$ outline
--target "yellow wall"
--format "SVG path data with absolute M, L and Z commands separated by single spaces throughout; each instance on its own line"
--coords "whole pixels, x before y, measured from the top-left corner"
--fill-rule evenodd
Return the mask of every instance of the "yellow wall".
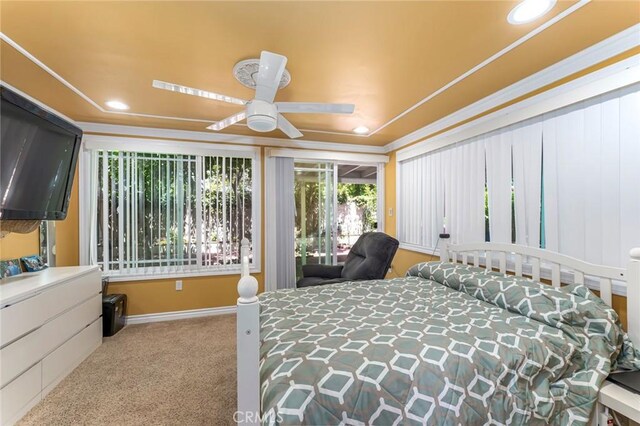
M 56 222 L 56 266 L 74 266 L 79 264 L 79 227 L 78 223 L 79 219 L 78 194 L 78 184 L 79 178 L 77 169 L 76 169 L 70 202 L 66 220 Z
M 27 234 L 21 234 L 13 233 L 9 234 L 0 240 L 0 260 L 15 259 L 25 256 L 39 253 L 39 231 L 37 230 Z
M 183 291 L 175 291 L 175 278 L 168 279 L 122 282 L 113 282 L 109 284 L 109 294 L 122 293 L 127 294 L 128 300 L 128 314 L 133 315 L 227 306 L 235 306 L 237 299 L 237 286 L 239 275 L 230 275 L 228 276 L 211 276 L 192 278 L 177 278 L 183 280 Z M 263 273 L 253 275 L 258 279 L 261 289 L 263 289 Z

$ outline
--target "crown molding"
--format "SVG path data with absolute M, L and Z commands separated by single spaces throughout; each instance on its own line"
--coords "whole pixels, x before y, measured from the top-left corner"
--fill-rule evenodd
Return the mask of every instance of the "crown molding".
M 567 106 L 619 89 L 636 84 L 640 81 L 640 53 L 631 57 L 589 74 L 494 112 L 398 151 L 396 157 L 397 162 L 401 162 L 472 138 Z
M 84 131 L 88 133 L 143 137 L 193 141 L 225 143 L 239 145 L 247 145 L 305 149 L 347 152 L 379 154 L 385 153 L 385 148 L 381 146 L 364 145 L 316 141 L 289 139 L 217 133 L 194 131 L 119 125 L 85 122 L 78 122 L 77 125 Z
M 149 153 L 179 154 L 192 155 L 225 156 L 243 158 L 254 158 L 260 154 L 260 147 L 247 145 L 237 145 L 183 141 L 176 143 L 176 141 L 169 139 L 140 138 L 129 136 L 120 136 L 96 134 L 85 134 L 83 138 L 83 149 L 88 150 L 124 150 L 132 152 Z
M 360 164 L 367 163 L 373 164 L 386 163 L 390 160 L 387 155 L 356 153 L 342 153 L 322 151 L 317 151 L 282 148 L 268 148 L 265 152 L 265 157 L 284 157 L 293 158 L 299 160 L 322 161 L 337 161 Z
M 384 146 L 386 152 L 394 151 L 421 140 L 468 119 L 539 89 L 631 49 L 640 45 L 640 23 L 629 28 L 604 40 L 511 85 L 449 115 L 402 137 Z

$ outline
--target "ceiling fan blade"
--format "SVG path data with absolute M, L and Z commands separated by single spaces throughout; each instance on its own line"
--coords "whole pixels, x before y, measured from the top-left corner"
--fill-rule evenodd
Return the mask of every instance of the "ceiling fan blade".
M 238 98 L 232 97 L 198 89 L 157 80 L 153 80 L 152 87 L 185 94 L 234 104 L 245 105 L 247 101 Z
M 354 112 L 355 104 L 341 104 L 319 103 L 297 102 L 276 102 L 277 107 L 279 112 L 284 113 L 322 113 L 345 114 L 350 114 Z
M 259 65 L 259 71 L 256 80 L 256 99 L 272 103 L 274 99 L 288 59 L 284 56 L 266 51 L 262 51 L 261 53 Z
M 289 137 L 293 139 L 298 138 L 303 136 L 303 134 L 285 118 L 282 114 L 278 114 L 277 124 L 279 129 L 285 133 Z
M 218 131 L 223 129 L 234 124 L 243 120 L 246 118 L 246 111 L 242 111 L 238 113 L 228 117 L 213 124 L 207 127 L 207 129 Z

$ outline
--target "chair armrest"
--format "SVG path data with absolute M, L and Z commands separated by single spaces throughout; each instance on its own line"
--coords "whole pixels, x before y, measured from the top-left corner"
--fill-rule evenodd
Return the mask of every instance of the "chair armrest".
M 303 265 L 302 268 L 303 277 L 316 277 L 332 279 L 337 278 L 341 278 L 342 268 L 343 270 L 343 265 Z

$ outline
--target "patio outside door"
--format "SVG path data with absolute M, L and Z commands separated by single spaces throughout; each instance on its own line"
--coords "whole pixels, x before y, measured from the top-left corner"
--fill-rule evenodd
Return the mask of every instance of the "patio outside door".
M 295 220 L 296 232 L 296 268 L 298 277 L 302 277 L 301 270 L 303 264 L 336 264 L 336 242 L 334 236 L 336 232 L 336 226 L 334 218 L 335 210 L 335 182 L 334 163 L 303 163 L 295 162 L 295 182 L 296 216 Z
M 381 205 L 379 189 L 379 166 L 374 164 L 353 164 L 349 163 L 294 161 L 295 181 L 294 193 L 296 206 L 295 237 L 296 274 L 298 279 L 302 277 L 302 266 L 308 264 L 324 264 L 333 265 L 343 263 L 353 245 L 362 233 L 378 230 L 379 224 L 378 219 L 381 215 Z

